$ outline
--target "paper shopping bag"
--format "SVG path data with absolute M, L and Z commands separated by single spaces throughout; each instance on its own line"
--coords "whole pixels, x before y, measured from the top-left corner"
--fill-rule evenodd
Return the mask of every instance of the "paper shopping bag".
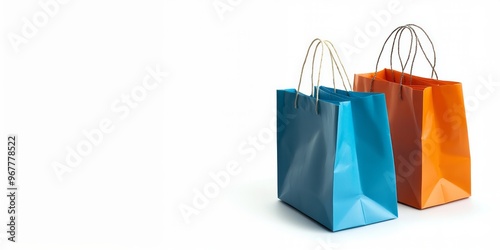
M 278 119 L 277 126 L 278 195 L 280 199 L 333 231 L 366 225 L 396 218 L 398 214 L 394 164 L 386 106 L 383 94 L 369 93 L 358 93 L 317 86 L 312 95 L 305 95 L 294 89 L 277 90 L 277 109 L 278 115 L 289 119 Z
M 419 77 L 390 69 L 385 69 L 374 73 L 356 74 L 354 80 L 354 91 L 385 93 L 396 168 L 398 201 L 416 208 L 422 209 L 469 197 L 471 193 L 471 165 L 467 126 L 461 82 L 436 80 L 431 78 Z

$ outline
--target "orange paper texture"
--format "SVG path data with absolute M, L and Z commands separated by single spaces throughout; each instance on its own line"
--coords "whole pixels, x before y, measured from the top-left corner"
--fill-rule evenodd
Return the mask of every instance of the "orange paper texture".
M 374 73 L 355 75 L 354 86 L 354 91 L 370 92 L 372 85 L 372 92 L 385 92 L 396 168 L 398 201 L 413 207 L 422 209 L 469 197 L 471 193 L 471 170 L 469 144 L 461 82 L 445 81 L 413 76 L 404 74 L 403 84 L 400 86 L 401 72 L 385 69 L 376 73 L 376 78 L 372 81 Z

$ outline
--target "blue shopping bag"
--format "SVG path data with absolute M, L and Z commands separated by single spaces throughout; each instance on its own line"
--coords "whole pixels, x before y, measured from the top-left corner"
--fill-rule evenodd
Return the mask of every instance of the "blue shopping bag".
M 312 95 L 306 95 L 294 89 L 277 90 L 277 111 L 279 115 L 294 119 L 277 119 L 278 198 L 330 229 L 334 231 L 371 224 L 397 218 L 398 214 L 394 164 L 389 126 L 384 94 L 375 93 L 364 93 L 338 90 L 322 86 L 316 86 Z

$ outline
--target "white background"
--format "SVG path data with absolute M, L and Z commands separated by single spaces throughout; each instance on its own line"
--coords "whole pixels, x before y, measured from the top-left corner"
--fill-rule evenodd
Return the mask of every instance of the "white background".
M 396 12 L 387 5 L 392 0 L 362 1 L 248 1 L 244 0 L 166 1 L 67 1 L 21 45 L 15 47 L 8 38 L 14 34 L 20 35 L 26 20 L 43 19 L 43 9 L 37 0 L 23 1 L 4 1 L 0 4 L 1 26 L 1 132 L 5 145 L 8 132 L 19 134 L 19 159 L 18 242 L 14 244 L 6 241 L 7 200 L 4 194 L 0 200 L 0 249 L 448 249 L 485 249 L 498 247 L 499 173 L 498 157 L 500 92 L 498 17 L 498 3 L 494 1 L 396 1 Z M 440 79 L 462 81 L 466 103 L 472 161 L 473 196 L 468 199 L 422 211 L 399 205 L 400 218 L 388 222 L 332 233 L 276 199 L 276 153 L 275 134 L 269 136 L 275 116 L 275 89 L 295 88 L 304 54 L 310 41 L 316 37 L 331 40 L 338 48 L 349 75 L 373 71 L 378 53 L 385 38 L 396 26 L 415 22 L 427 30 L 437 49 L 437 69 Z M 114 126 L 81 162 L 59 181 L 53 169 L 54 162 L 64 162 L 69 149 L 86 140 L 83 131 L 97 129 L 102 118 L 111 120 Z M 230 176 L 230 183 L 217 191 L 187 224 L 179 210 L 179 205 L 192 206 L 196 191 L 214 184 L 209 174 L 221 172 L 231 162 L 239 164 L 240 173 Z M 169 74 L 158 87 L 147 91 L 144 99 L 123 118 L 111 106 L 124 95 L 129 95 L 156 64 Z M 414 67 L 420 76 L 431 72 L 422 60 Z M 0 172 L 0 188 L 6 187 L 6 169 Z M 375 17 L 380 12 L 390 14 L 382 21 Z M 355 40 L 361 33 L 367 36 L 363 44 Z M 249 145 L 257 137 L 258 149 Z M 346 46 L 357 48 L 354 52 L 345 51 Z M 387 59 L 381 66 L 388 67 Z

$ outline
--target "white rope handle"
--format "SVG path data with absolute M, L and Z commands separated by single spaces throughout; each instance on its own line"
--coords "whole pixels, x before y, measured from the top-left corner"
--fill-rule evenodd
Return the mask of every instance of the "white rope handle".
M 313 95 L 316 94 L 316 113 L 319 113 L 318 109 L 319 95 L 319 84 L 321 77 L 321 72 L 323 60 L 324 49 L 325 45 L 329 52 L 332 70 L 332 78 L 334 90 L 336 93 L 335 72 L 335 68 L 337 69 L 342 81 L 344 87 L 349 97 L 349 89 L 352 90 L 351 82 L 343 64 L 340 59 L 340 57 L 332 42 L 326 40 L 322 40 L 316 37 L 311 43 L 308 48 L 302 67 L 300 75 L 299 82 L 295 99 L 294 106 L 296 109 L 298 106 L 298 99 L 304 71 L 305 66 L 312 47 L 315 45 L 313 54 L 312 59 L 311 68 L 311 96 L 315 96 Z M 316 93 L 314 93 L 314 70 L 317 52 L 320 45 L 321 45 L 321 54 L 319 67 L 317 76 L 316 85 Z M 346 79 L 348 84 L 349 88 L 348 90 L 346 84 Z
M 350 90 L 352 91 L 352 87 L 351 82 L 348 75 L 335 47 L 332 42 L 328 40 L 324 40 L 324 42 L 327 46 L 332 62 L 332 75 L 334 75 L 333 64 L 334 63 L 338 71 L 342 81 L 344 88 L 347 92 L 349 91 L 345 84 L 344 76 L 346 77 L 348 84 Z M 335 82 L 334 84 L 334 91 L 336 91 Z M 335 54 L 335 57 L 332 52 L 332 49 Z M 340 70 L 339 65 L 340 64 L 342 71 Z
M 302 67 L 300 75 L 299 82 L 297 89 L 294 105 L 296 109 L 298 106 L 298 100 L 304 69 L 312 46 L 317 42 L 318 43 L 315 48 L 315 51 L 313 55 L 313 60 L 312 64 L 314 68 L 314 63 L 317 49 L 320 44 L 321 44 L 321 53 L 319 69 L 317 82 L 316 84 L 317 88 L 315 89 L 319 89 L 319 84 L 322 65 L 323 59 L 324 44 L 322 40 L 318 38 L 315 38 L 311 43 L 308 48 Z M 314 92 L 313 81 L 314 71 L 312 71 L 311 74 L 311 96 L 312 96 Z M 318 115 L 318 108 L 319 96 L 320 95 L 316 94 L 316 112 Z

